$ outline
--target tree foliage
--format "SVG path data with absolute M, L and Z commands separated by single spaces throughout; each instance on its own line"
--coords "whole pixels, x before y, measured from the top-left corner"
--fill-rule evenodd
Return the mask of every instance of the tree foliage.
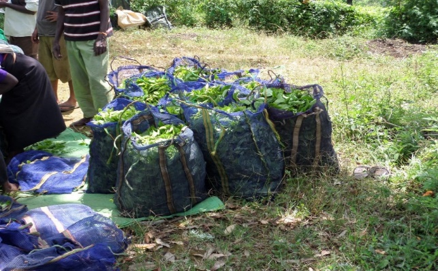
M 384 32 L 385 31 L 387 36 L 392 37 L 396 37 L 404 39 L 410 42 L 419 43 L 437 43 L 438 39 L 438 1 L 434 0 L 398 0 L 390 11 L 386 19 Z

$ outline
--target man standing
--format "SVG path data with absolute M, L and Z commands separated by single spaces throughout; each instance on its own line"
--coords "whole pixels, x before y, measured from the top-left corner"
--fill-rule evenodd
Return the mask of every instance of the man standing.
M 10 44 L 17 45 L 23 50 L 25 54 L 36 59 L 38 52 L 38 44 L 33 44 L 31 37 L 35 28 L 36 20 L 36 13 L 38 9 L 38 0 L 14 0 L 10 1 L 6 0 L 0 0 L 0 8 L 5 8 L 4 31 L 5 36 L 7 36 Z
M 72 110 L 76 108 L 76 100 L 73 88 L 70 72 L 64 37 L 62 35 L 59 42 L 62 57 L 58 59 L 55 59 L 52 53 L 52 47 L 56 31 L 57 12 L 57 8 L 54 3 L 54 0 L 40 0 L 37 15 L 37 21 L 35 30 L 32 35 L 32 42 L 39 44 L 38 54 L 38 58 L 40 62 L 44 67 L 50 79 L 57 101 L 59 102 L 58 97 L 58 80 L 64 83 L 68 82 L 70 93 L 68 100 L 60 104 L 59 105 L 61 113 Z
M 107 38 L 113 34 L 109 16 L 109 5 L 108 0 L 55 0 L 55 3 L 58 7 L 58 17 L 56 33 L 53 45 L 53 52 L 56 59 L 62 57 L 60 49 L 60 39 L 63 32 L 65 38 L 70 67 L 74 90 L 79 106 L 83 112 L 83 118 L 71 124 L 72 127 L 81 127 L 86 125 L 97 114 L 99 109 L 103 107 L 111 101 L 113 97 L 110 86 L 105 79 L 108 71 L 108 67 L 109 55 L 107 47 Z

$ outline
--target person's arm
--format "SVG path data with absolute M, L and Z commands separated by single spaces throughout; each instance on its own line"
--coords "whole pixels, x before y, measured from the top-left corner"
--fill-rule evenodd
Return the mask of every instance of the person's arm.
M 18 80 L 16 77 L 9 73 L 4 70 L 0 69 L 0 95 L 4 94 L 10 90 L 18 84 Z
M 100 24 L 99 33 L 94 44 L 94 51 L 96 56 L 105 53 L 107 50 L 107 40 L 106 42 L 108 26 L 109 14 L 109 5 L 108 0 L 98 0 L 100 8 Z
M 6 8 L 10 8 L 22 13 L 34 15 L 37 11 L 38 5 L 38 3 L 35 4 L 35 2 L 28 3 L 23 1 L 13 1 L 10 3 L 7 2 L 3 0 L 1 0 L 0 3 L 0 9 L 1 7 Z
M 59 42 L 62 35 L 63 35 L 64 29 L 65 12 L 63 8 L 60 6 L 58 6 L 57 18 L 56 29 L 55 37 L 53 43 L 53 53 L 55 58 L 58 59 L 62 57 L 61 53 L 60 48 Z

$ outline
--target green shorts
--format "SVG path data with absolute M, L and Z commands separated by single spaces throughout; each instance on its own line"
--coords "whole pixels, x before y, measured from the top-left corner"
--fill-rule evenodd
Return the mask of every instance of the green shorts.
M 38 59 L 45 69 L 51 81 L 61 80 L 61 82 L 65 83 L 71 81 L 70 67 L 69 65 L 67 53 L 64 39 L 62 36 L 59 43 L 61 51 L 62 58 L 56 59 L 53 57 L 52 48 L 54 37 L 39 37 L 39 44 Z

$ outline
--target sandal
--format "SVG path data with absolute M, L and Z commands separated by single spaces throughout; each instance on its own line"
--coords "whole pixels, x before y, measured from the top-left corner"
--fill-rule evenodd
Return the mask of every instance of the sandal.
M 64 103 L 60 104 L 58 104 L 59 107 L 61 112 L 66 112 L 71 111 L 77 108 L 78 108 L 78 106 Z
M 387 178 L 390 174 L 389 170 L 384 167 L 380 166 L 375 166 L 369 167 L 371 166 L 365 166 L 361 165 L 361 166 L 356 167 L 353 172 L 353 176 L 357 179 L 363 179 L 369 177 L 376 179 L 382 179 Z
M 90 122 L 93 119 L 91 118 L 83 118 L 79 120 L 70 124 L 70 127 L 77 128 L 81 127 L 86 126 L 86 124 Z

